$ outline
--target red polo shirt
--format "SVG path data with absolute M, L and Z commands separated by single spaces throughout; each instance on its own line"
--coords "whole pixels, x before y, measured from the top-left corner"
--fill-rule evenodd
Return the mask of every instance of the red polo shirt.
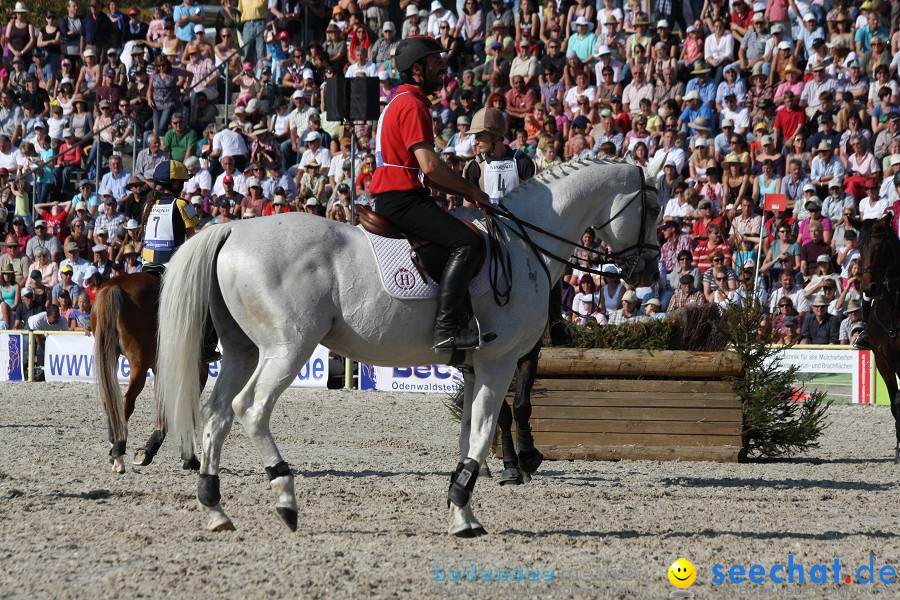
M 780 130 L 782 134 L 782 139 L 786 140 L 792 137 L 799 127 L 806 123 L 806 113 L 801 109 L 796 107 L 793 111 L 783 108 L 778 111 L 774 124 L 774 128 Z
M 427 178 L 419 179 L 420 171 L 418 162 L 410 147 L 424 142 L 434 146 L 434 135 L 430 115 L 430 103 L 424 93 L 416 86 L 404 84 L 399 87 L 395 96 L 385 109 L 380 118 L 376 138 L 376 161 L 377 165 L 370 188 L 372 194 L 419 189 L 428 186 Z

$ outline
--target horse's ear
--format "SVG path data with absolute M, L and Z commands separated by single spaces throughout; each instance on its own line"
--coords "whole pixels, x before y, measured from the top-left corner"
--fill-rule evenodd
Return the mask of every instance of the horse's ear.
M 891 211 L 887 211 L 886 214 L 879 219 L 879 226 L 888 229 L 892 228 L 893 219 L 893 215 Z
M 860 231 L 862 227 L 863 223 L 863 221 L 859 219 L 852 217 L 848 217 L 848 222 L 855 230 Z

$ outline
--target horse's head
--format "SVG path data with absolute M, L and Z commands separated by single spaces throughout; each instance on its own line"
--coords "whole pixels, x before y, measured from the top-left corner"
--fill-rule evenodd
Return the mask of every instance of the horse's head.
M 868 219 L 864 221 L 853 218 L 849 219 L 849 224 L 859 232 L 858 239 L 860 271 L 860 288 L 869 298 L 878 295 L 890 276 L 898 270 L 900 257 L 897 253 L 896 237 L 892 225 L 892 215 L 888 214 L 879 219 Z
M 637 167 L 640 178 L 639 188 L 633 195 L 623 198 L 625 205 L 621 207 L 616 207 L 613 216 L 605 223 L 598 223 L 594 226 L 599 230 L 605 227 L 612 230 L 618 240 L 613 245 L 612 260 L 619 268 L 626 283 L 638 286 L 649 286 L 659 280 L 658 262 L 660 253 L 656 230 L 656 224 L 660 209 L 657 199 L 657 190 L 645 180 L 642 169 Z M 640 223 L 640 227 L 634 227 L 635 223 Z

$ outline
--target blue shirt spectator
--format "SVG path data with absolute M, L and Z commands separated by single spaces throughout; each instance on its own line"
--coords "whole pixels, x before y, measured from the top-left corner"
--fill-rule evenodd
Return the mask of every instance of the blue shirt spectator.
M 186 43 L 193 41 L 195 38 L 194 28 L 199 22 L 189 18 L 198 15 L 202 18 L 205 14 L 203 9 L 200 5 L 194 4 L 193 0 L 184 0 L 184 2 L 173 9 L 173 15 L 175 22 L 176 37 Z M 188 19 L 181 25 L 179 25 L 182 19 Z

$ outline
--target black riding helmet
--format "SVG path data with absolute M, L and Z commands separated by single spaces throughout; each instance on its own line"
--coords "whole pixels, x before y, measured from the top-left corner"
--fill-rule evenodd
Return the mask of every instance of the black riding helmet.
M 416 35 L 405 38 L 399 42 L 396 48 L 394 61 L 398 72 L 404 72 L 421 59 L 433 54 L 438 54 L 447 50 L 436 40 L 430 36 Z

